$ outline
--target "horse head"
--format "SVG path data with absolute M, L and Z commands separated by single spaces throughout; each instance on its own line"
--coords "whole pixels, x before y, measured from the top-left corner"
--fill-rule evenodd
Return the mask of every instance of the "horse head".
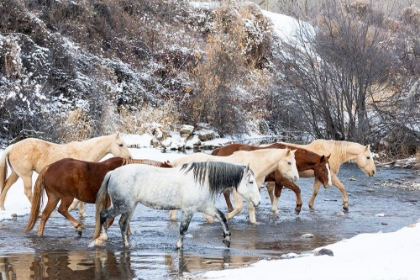
M 256 207 L 258 206 L 261 200 L 261 196 L 258 185 L 257 184 L 254 176 L 254 172 L 250 169 L 249 164 L 245 167 L 242 179 L 240 183 L 237 188 L 237 192 L 244 197 L 247 201 L 252 202 L 253 206 Z
M 285 156 L 281 158 L 278 165 L 278 169 L 283 176 L 294 182 L 296 182 L 299 178 L 299 174 L 296 163 L 295 154 L 296 150 L 291 150 L 288 148 L 286 148 Z
M 324 186 L 324 187 L 328 188 L 332 186 L 331 174 L 329 162 L 329 159 L 331 155 L 326 156 L 322 155 L 319 160 L 314 166 L 314 174 L 315 178 L 319 180 Z
M 126 144 L 119 133 L 117 134 L 116 134 L 111 143 L 110 148 L 110 152 L 116 157 L 129 158 L 131 159 L 132 157 L 130 152 Z
M 370 150 L 370 145 L 366 145 L 368 146 L 363 147 L 362 151 L 358 154 L 357 159 L 356 161 L 359 168 L 364 171 L 367 175 L 371 177 L 375 175 L 376 171 L 376 167 L 374 162 L 373 159 L 372 154 Z

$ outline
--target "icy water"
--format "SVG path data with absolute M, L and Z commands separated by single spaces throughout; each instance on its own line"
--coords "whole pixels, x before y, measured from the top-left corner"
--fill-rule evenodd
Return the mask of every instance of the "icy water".
M 182 251 L 176 251 L 175 246 L 178 235 L 178 223 L 169 221 L 169 212 L 155 210 L 139 205 L 131 221 L 132 234 L 131 238 L 134 248 L 127 250 L 123 249 L 119 228 L 117 222 L 109 229 L 109 241 L 99 248 L 88 248 L 94 225 L 94 205 L 86 205 L 86 210 L 89 215 L 84 221 L 86 229 L 80 238 L 69 222 L 56 212 L 49 218 L 43 237 L 36 237 L 37 224 L 31 233 L 23 233 L 28 217 L 26 216 L 0 222 L 0 279 L 176 279 L 210 270 L 218 270 L 242 267 L 263 259 L 276 259 L 287 253 L 301 253 L 363 233 L 391 232 L 418 221 L 420 217 L 420 192 L 402 188 L 388 187 L 419 180 L 418 174 L 413 170 L 378 168 L 376 177 L 369 178 L 353 164 L 343 164 L 338 177 L 345 185 L 349 195 L 349 212 L 343 213 L 341 195 L 337 188 L 322 189 L 315 201 L 315 211 L 310 211 L 307 205 L 312 191 L 313 179 L 299 179 L 298 184 L 301 188 L 304 205 L 299 215 L 294 214 L 295 194 L 285 188 L 279 203 L 279 215 L 272 215 L 267 191 L 262 189 L 262 201 L 257 210 L 257 219 L 261 224 L 252 226 L 248 221 L 248 210 L 245 210 L 228 223 L 232 233 L 231 249 L 226 248 L 222 242 L 222 231 L 219 223 L 207 224 L 200 213 L 196 213 L 190 225 Z M 221 196 L 216 204 L 222 211 L 226 211 L 224 200 Z M 302 238 L 305 233 L 312 233 L 314 238 Z M 71 211 L 72 215 L 79 219 L 78 211 Z

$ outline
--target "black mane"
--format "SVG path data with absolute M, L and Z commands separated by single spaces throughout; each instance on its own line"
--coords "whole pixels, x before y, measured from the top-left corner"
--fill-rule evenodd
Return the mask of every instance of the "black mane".
M 209 161 L 205 162 L 195 162 L 182 165 L 181 170 L 186 170 L 185 173 L 186 173 L 192 170 L 194 174 L 194 180 L 202 185 L 203 185 L 206 179 L 208 179 L 209 187 L 211 194 L 218 194 L 225 190 L 225 189 L 234 187 L 236 190 L 239 185 L 243 177 L 246 166 L 245 165 L 241 165 L 223 162 L 214 162 Z

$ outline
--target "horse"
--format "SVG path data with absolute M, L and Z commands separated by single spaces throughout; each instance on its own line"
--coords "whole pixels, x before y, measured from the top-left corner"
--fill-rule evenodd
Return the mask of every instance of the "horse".
M 321 156 L 305 149 L 294 147 L 279 143 L 268 144 L 270 145 L 259 146 L 255 146 L 243 144 L 231 144 L 223 147 L 217 148 L 210 155 L 225 156 L 230 155 L 239 150 L 250 151 L 271 148 L 283 149 L 290 148 L 296 150 L 295 155 L 296 165 L 299 172 L 312 169 L 314 172 L 315 179 L 320 181 L 325 186 L 331 186 L 331 177 L 329 165 L 329 159 L 330 155 L 326 156 Z M 299 215 L 302 205 L 301 192 L 299 187 L 293 182 L 287 178 L 285 178 L 277 169 L 266 176 L 265 180 L 267 182 L 267 190 L 269 194 L 272 207 L 272 211 L 276 214 L 278 214 L 278 202 L 283 186 L 293 190 L 296 196 L 296 205 L 295 212 Z M 232 211 L 233 209 L 230 199 L 230 192 L 226 191 L 224 194 L 229 211 Z M 274 182 L 274 186 L 270 182 Z
M 329 140 L 319 139 L 313 141 L 309 144 L 304 145 L 292 144 L 280 142 L 292 148 L 302 148 L 321 154 L 331 154 L 329 161 L 331 173 L 332 185 L 336 186 L 341 191 L 343 203 L 343 209 L 348 212 L 348 199 L 345 187 L 337 177 L 341 164 L 348 162 L 353 162 L 355 161 L 359 168 L 370 177 L 374 176 L 376 172 L 376 167 L 370 149 L 370 145 L 363 145 L 355 142 L 335 140 Z M 314 202 L 320 188 L 320 183 L 317 179 L 314 182 L 312 195 L 309 204 L 309 209 L 314 210 Z M 307 178 L 314 177 L 314 174 L 312 170 L 307 170 L 299 173 L 300 177 Z
M 146 165 L 127 165 L 107 173 L 96 198 L 97 221 L 93 239 L 89 246 L 101 246 L 107 239 L 107 231 L 105 225 L 108 219 L 121 214 L 119 222 L 124 246 L 131 247 L 127 234 L 128 223 L 138 202 L 151 208 L 163 210 L 182 209 L 182 216 L 179 230 L 180 234 L 176 246 L 179 249 L 183 247 L 183 239 L 193 215 L 197 211 L 216 217 L 221 223 L 224 235 L 223 243 L 230 248 L 230 233 L 225 215 L 212 204 L 215 196 L 227 188 L 235 188 L 240 194 L 251 202 L 255 208 L 259 205 L 261 198 L 254 174 L 249 166 L 220 162 L 195 162 L 172 168 L 162 168 Z M 105 210 L 107 193 L 113 205 Z
M 146 164 L 155 166 L 169 168 L 173 166 L 169 164 L 169 161 L 162 162 L 154 160 L 146 159 L 132 159 L 132 163 Z M 77 198 L 75 198 L 72 204 L 69 206 L 68 211 L 69 212 L 76 208 L 77 206 L 78 204 L 79 206 L 79 215 L 83 217 L 87 217 L 87 216 L 84 210 L 84 203 L 79 201 Z
M 285 177 L 293 181 L 297 181 L 299 178 L 295 157 L 295 151 L 288 149 L 259 149 L 261 150 L 249 151 L 238 151 L 229 156 L 223 157 L 214 156 L 203 153 L 196 153 L 170 160 L 170 164 L 173 166 L 178 166 L 181 164 L 197 161 L 219 161 L 236 163 L 241 164 L 249 164 L 251 169 L 254 171 L 256 180 L 258 186 L 261 187 L 266 176 L 275 170 L 278 170 Z M 242 211 L 243 205 L 243 199 L 234 192 L 235 206 L 236 208 L 229 212 L 226 216 L 227 219 L 231 219 L 237 214 Z M 249 203 L 249 219 L 251 223 L 257 224 L 254 207 Z M 171 220 L 176 220 L 176 212 L 171 210 L 170 217 Z M 213 221 L 211 219 L 207 218 L 208 223 Z
M 44 231 L 45 225 L 51 214 L 61 200 L 62 201 L 57 211 L 70 221 L 80 236 L 82 233 L 83 225 L 69 214 L 68 210 L 69 206 L 73 201 L 76 198 L 83 202 L 90 203 L 95 203 L 97 193 L 107 172 L 128 164 L 147 164 L 160 167 L 171 167 L 169 164 L 157 161 L 137 159 L 129 159 L 118 157 L 114 157 L 101 162 L 91 162 L 78 160 L 70 158 L 65 158 L 55 162 L 43 168 L 39 174 L 35 184 L 32 199 L 32 206 L 28 222 L 24 232 L 32 230 L 38 218 L 43 198 L 44 190 L 46 193 L 48 201 L 43 211 L 41 220 L 37 235 L 42 236 Z
M 4 204 L 7 192 L 12 185 L 21 177 L 24 185 L 24 192 L 30 202 L 32 195 L 32 177 L 33 171 L 38 173 L 46 166 L 54 162 L 63 158 L 72 158 L 89 161 L 97 162 L 105 156 L 110 153 L 115 156 L 127 158 L 131 158 L 131 154 L 119 133 L 112 135 L 97 137 L 80 142 L 75 141 L 65 144 L 57 144 L 34 138 L 28 138 L 14 144 L 8 146 L 0 156 L 0 209 L 5 210 Z M 6 179 L 8 163 L 11 169 L 11 175 Z

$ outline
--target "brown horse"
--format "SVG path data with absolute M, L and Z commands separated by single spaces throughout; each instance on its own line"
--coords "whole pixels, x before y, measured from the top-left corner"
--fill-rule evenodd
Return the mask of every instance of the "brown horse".
M 68 211 L 69 206 L 73 201 L 76 198 L 83 202 L 90 203 L 95 203 L 97 193 L 107 172 L 127 164 L 145 164 L 163 167 L 172 167 L 170 164 L 157 161 L 134 159 L 127 159 L 119 157 L 114 157 L 101 162 L 90 162 L 82 161 L 70 158 L 65 158 L 47 166 L 40 172 L 35 184 L 32 200 L 32 206 L 30 215 L 27 226 L 23 232 L 28 232 L 33 228 L 37 220 L 40 211 L 44 189 L 47 195 L 48 201 L 44 210 L 43 209 L 40 225 L 37 234 L 42 237 L 46 222 L 61 199 L 61 203 L 57 211 L 68 219 L 74 226 L 80 235 L 83 228 L 82 224 L 71 216 Z
M 253 150 L 273 148 L 282 149 L 288 148 L 292 149 L 296 149 L 295 156 L 297 168 L 299 172 L 307 170 L 313 170 L 316 180 L 318 180 L 325 186 L 331 186 L 331 178 L 329 166 L 329 159 L 330 155 L 326 156 L 321 156 L 315 153 L 302 148 L 278 143 L 268 145 L 262 146 L 254 146 L 242 144 L 232 144 L 216 149 L 212 152 L 212 155 L 223 156 L 228 156 L 239 150 L 253 151 Z M 272 206 L 272 210 L 274 213 L 278 213 L 278 201 L 283 187 L 286 187 L 292 190 L 296 195 L 296 207 L 295 209 L 296 213 L 300 213 L 302 205 L 301 192 L 299 187 L 293 182 L 276 170 L 266 176 L 265 180 L 267 182 L 267 188 L 270 198 Z M 230 192 L 226 191 L 224 194 L 229 211 L 232 211 L 233 209 L 230 199 Z M 271 182 L 274 182 L 274 188 Z
M 31 202 L 32 190 L 32 175 L 34 171 L 38 173 L 46 166 L 59 160 L 65 158 L 73 158 L 81 160 L 96 162 L 100 160 L 108 154 L 125 158 L 132 157 L 120 134 L 113 135 L 97 137 L 80 142 L 75 141 L 65 144 L 57 144 L 33 138 L 28 138 L 7 147 L 0 156 L 0 209 L 5 211 L 4 204 L 6 195 L 10 187 L 21 177 L 23 181 L 25 194 Z M 6 180 L 8 166 L 7 161 L 11 169 L 11 173 Z

